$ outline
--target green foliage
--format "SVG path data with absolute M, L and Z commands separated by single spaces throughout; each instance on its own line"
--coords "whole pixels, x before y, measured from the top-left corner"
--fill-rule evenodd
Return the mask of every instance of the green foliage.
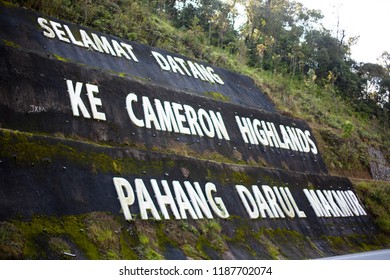
M 364 204 L 374 216 L 377 224 L 382 232 L 386 233 L 390 233 L 390 182 L 374 182 L 376 181 L 366 182 L 362 181 L 356 183 L 356 189 L 360 197 L 362 197 Z
M 354 129 L 354 127 L 352 123 L 353 122 L 351 122 L 347 120 L 347 121 L 344 122 L 343 127 L 343 137 L 345 138 L 349 138 L 351 136 Z
M 0 259 L 23 259 L 23 249 L 25 245 L 25 240 L 22 235 L 18 228 L 11 223 L 6 221 L 0 223 Z
M 145 245 L 147 245 L 149 243 L 149 239 L 146 235 L 142 234 L 138 236 L 140 237 L 139 238 L 140 244 Z
M 71 251 L 69 244 L 60 237 L 50 237 L 49 240 L 49 250 L 55 253 L 58 258 L 59 258 L 64 255 L 65 251 L 66 253 L 70 253 Z
M 133 250 L 137 241 L 129 232 L 125 230 L 124 226 L 117 221 L 117 217 L 103 212 L 93 212 L 85 215 L 57 217 L 35 216 L 28 221 L 22 221 L 18 220 L 0 223 L 0 259 L 58 259 L 69 258 L 63 253 L 68 253 L 75 254 L 77 258 L 98 259 L 136 259 L 140 258 Z M 151 252 L 153 259 L 157 255 Z

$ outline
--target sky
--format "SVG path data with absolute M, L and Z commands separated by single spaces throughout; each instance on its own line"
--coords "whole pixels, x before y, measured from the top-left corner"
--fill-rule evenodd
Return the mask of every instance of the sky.
M 347 37 L 359 36 L 357 44 L 351 48 L 351 57 L 358 62 L 363 62 L 378 63 L 377 59 L 385 51 L 390 52 L 390 37 L 389 33 L 390 23 L 389 15 L 390 11 L 390 0 L 371 0 L 367 1 L 361 0 L 296 0 L 308 8 L 321 10 L 324 16 L 323 23 L 324 27 L 333 31 L 332 35 L 336 36 L 337 26 L 337 19 L 339 19 L 339 30 L 344 30 Z
M 363 62 L 378 63 L 378 59 L 384 51 L 390 52 L 390 37 L 389 33 L 390 25 L 390 0 L 299 0 L 294 0 L 303 4 L 307 8 L 320 10 L 324 17 L 322 21 L 325 28 L 332 31 L 332 36 L 337 37 L 337 22 L 339 19 L 339 30 L 345 30 L 346 38 L 359 36 L 357 43 L 352 47 L 351 52 L 352 59 L 358 62 Z M 245 16 L 239 15 L 236 19 L 238 25 L 242 24 L 245 20 Z M 239 12 L 244 12 L 243 6 L 238 6 Z

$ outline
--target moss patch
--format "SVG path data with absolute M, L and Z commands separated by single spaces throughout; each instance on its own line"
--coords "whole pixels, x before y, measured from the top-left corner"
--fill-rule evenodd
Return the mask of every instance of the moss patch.
M 227 96 L 221 93 L 217 92 L 209 91 L 210 92 L 205 92 L 204 95 L 213 99 L 219 101 L 229 102 L 230 101 L 230 97 Z
M 123 226 L 117 221 L 115 216 L 102 212 L 94 212 L 89 214 L 74 216 L 69 216 L 56 218 L 52 217 L 36 216 L 29 221 L 13 221 L 0 223 L 0 237 L 3 241 L 0 246 L 0 259 L 11 259 L 15 258 L 26 259 L 57 259 L 66 258 L 66 253 L 73 254 L 77 257 L 92 259 L 128 259 L 139 258 L 132 249 L 135 240 Z
M 365 206 L 374 216 L 375 222 L 381 231 L 387 234 L 390 234 L 390 182 L 372 181 L 355 181 L 355 188 L 357 192 L 359 197 L 362 199 Z
M 0 259 L 23 259 L 23 249 L 25 245 L 25 242 L 22 234 L 16 226 L 9 222 L 0 222 Z
M 140 175 L 146 170 L 151 174 L 159 174 L 163 173 L 163 167 L 167 164 L 160 160 L 143 160 L 139 158 L 118 156 L 111 147 L 104 146 L 72 140 L 66 140 L 43 136 L 35 136 L 29 133 L 0 129 L 0 158 L 12 158 L 19 166 L 43 165 L 47 165 L 57 160 L 66 161 L 79 166 L 90 168 L 94 174 L 101 173 L 126 174 L 131 171 L 131 174 Z
M 6 46 L 18 49 L 22 48 L 17 44 L 11 41 L 5 40 L 3 40 L 3 42 Z
M 311 238 L 303 235 L 297 231 L 281 228 L 274 229 L 261 227 L 258 231 L 253 230 L 249 222 L 238 217 L 222 223 L 218 220 L 167 220 L 163 222 L 139 220 L 128 222 L 124 221 L 122 217 L 104 212 L 93 212 L 88 214 L 59 217 L 35 216 L 29 221 L 14 220 L 0 223 L 0 259 L 150 259 L 165 259 L 164 254 L 168 247 L 177 249 L 192 259 L 215 259 L 231 254 L 231 246 L 241 251 L 242 256 L 248 256 L 255 259 L 305 259 L 378 249 L 389 241 L 384 236 L 375 238 L 357 234 L 338 237 L 334 236 L 323 236 L 319 238 Z

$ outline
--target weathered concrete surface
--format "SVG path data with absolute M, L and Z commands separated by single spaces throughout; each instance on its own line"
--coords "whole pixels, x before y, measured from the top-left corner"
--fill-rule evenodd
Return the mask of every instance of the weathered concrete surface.
M 112 177 L 123 177 L 134 187 L 134 179 L 142 179 L 150 193 L 155 205 L 157 205 L 149 179 L 166 180 L 173 192 L 172 181 L 178 181 L 183 185 L 184 181 L 198 182 L 203 190 L 206 183 L 210 182 L 216 185 L 217 191 L 214 196 L 221 196 L 230 215 L 247 221 L 254 230 L 258 230 L 262 226 L 274 228 L 288 228 L 309 236 L 349 234 L 370 234 L 373 226 L 368 215 L 333 218 L 317 218 L 302 189 L 330 190 L 341 191 L 353 190 L 352 184 L 345 178 L 314 174 L 308 174 L 240 165 L 218 163 L 171 155 L 125 148 L 103 147 L 72 140 L 67 140 L 3 131 L 0 135 L 2 145 L 0 177 L 1 188 L 0 216 L 2 220 L 18 217 L 30 218 L 34 215 L 71 215 L 97 211 L 108 211 L 119 214 L 120 206 Z M 252 185 L 278 187 L 288 187 L 300 210 L 306 214 L 305 219 L 300 217 L 273 219 L 267 213 L 267 218 L 251 220 L 235 188 L 236 185 L 242 185 L 251 190 Z M 139 206 L 136 200 L 131 207 L 132 214 L 139 215 Z
M 66 225 L 67 218 L 76 220 L 81 226 L 91 225 L 90 219 L 84 220 L 84 216 L 103 216 L 102 221 L 109 220 L 114 226 L 108 230 L 125 235 L 126 243 L 121 239 L 114 239 L 113 246 L 121 246 L 123 252 L 115 257 L 153 258 L 157 255 L 147 256 L 150 248 L 127 254 L 129 248 L 143 245 L 140 236 L 145 235 L 159 240 L 151 243 L 154 250 L 169 258 L 183 258 L 184 252 L 189 256 L 199 258 L 306 258 L 329 255 L 341 239 L 377 245 L 376 232 L 370 214 L 344 217 L 317 217 L 302 189 L 354 191 L 351 182 L 345 178 L 329 176 L 320 153 L 296 151 L 288 149 L 245 143 L 236 122 L 236 116 L 273 122 L 280 134 L 280 125 L 298 128 L 312 135 L 309 126 L 302 121 L 282 116 L 277 113 L 267 98 L 248 77 L 213 67 L 226 84 L 203 82 L 193 78 L 161 70 L 149 53 L 154 50 L 165 55 L 179 56 L 131 42 L 140 62 L 135 63 L 44 37 L 36 21 L 41 15 L 27 10 L 4 7 L 1 3 L 0 18 L 0 219 L 2 228 L 10 229 L 17 236 L 25 234 L 30 238 L 24 246 L 35 243 L 35 251 L 46 250 L 51 234 L 69 241 L 70 246 L 84 253 L 87 258 L 110 257 L 89 251 L 87 245 L 76 242 L 84 236 L 74 234 L 75 224 Z M 163 220 L 159 222 L 152 220 L 141 221 L 138 200 L 131 207 L 134 221 L 125 222 L 113 181 L 114 176 L 124 178 L 133 185 L 135 179 L 142 179 L 152 195 L 151 179 L 173 182 L 198 182 L 203 188 L 207 182 L 214 184 L 217 190 L 213 195 L 223 200 L 231 216 L 227 219 L 214 217 L 215 223 L 202 219 Z M 130 121 L 126 106 L 126 97 L 130 92 L 150 98 L 221 113 L 230 140 L 178 133 L 137 126 Z M 239 184 L 251 190 L 252 186 L 287 187 L 306 217 L 262 218 L 250 219 L 236 188 Z M 108 117 L 105 121 L 73 115 L 67 80 L 96 86 L 99 90 L 98 96 L 102 103 L 99 109 Z M 13 257 L 47 258 L 51 254 L 36 253 L 29 255 L 13 255 Z M 87 105 L 89 100 L 84 89 L 79 98 Z M 142 116 L 142 105 L 133 110 L 137 116 Z M 81 29 L 69 23 L 73 31 Z M 102 244 L 97 243 L 97 251 L 102 250 Z M 58 229 L 57 223 L 62 223 L 63 229 Z M 153 204 L 157 205 L 156 197 L 152 197 Z M 118 227 L 116 219 L 122 220 Z
M 163 71 L 150 52 L 157 51 L 165 56 L 169 55 L 187 60 L 188 58 L 162 50 L 97 32 L 84 27 L 80 27 L 71 23 L 66 23 L 57 19 L 52 20 L 61 24 L 66 24 L 79 40 L 80 34 L 77 34 L 81 28 L 89 33 L 94 33 L 99 36 L 104 35 L 109 41 L 112 39 L 130 44 L 138 60 L 138 63 L 133 60 L 128 60 L 122 57 L 114 57 L 108 54 L 81 47 L 55 39 L 49 39 L 43 35 L 44 31 L 37 22 L 38 16 L 49 20 L 53 18 L 41 15 L 35 12 L 17 8 L 5 7 L 0 2 L 0 37 L 3 43 L 11 43 L 21 49 L 36 53 L 44 57 L 57 58 L 93 68 L 107 70 L 134 79 L 142 80 L 159 86 L 173 88 L 180 91 L 184 91 L 204 97 L 207 92 L 214 92 L 221 93 L 227 97 L 231 103 L 238 104 L 271 112 L 275 112 L 274 106 L 270 101 L 255 85 L 249 77 L 228 71 L 224 69 L 212 66 L 225 84 L 212 83 L 170 71 Z M 197 61 L 205 66 L 211 66 L 206 63 Z
M 240 106 L 190 94 L 185 92 L 119 77 L 98 70 L 90 69 L 73 64 L 51 59 L 43 58 L 35 54 L 22 52 L 8 47 L 1 47 L 1 51 L 5 57 L 0 66 L 2 86 L 0 90 L 1 105 L 0 120 L 3 127 L 31 132 L 48 133 L 60 133 L 68 137 L 78 137 L 98 142 L 102 141 L 114 145 L 122 145 L 126 143 L 143 146 L 149 149 L 153 148 L 179 150 L 184 149 L 196 157 L 210 152 L 230 162 L 243 162 L 263 166 L 305 172 L 328 173 L 320 153 L 302 152 L 268 146 L 245 144 L 235 119 L 236 116 L 262 120 L 275 123 L 280 135 L 279 125 L 296 127 L 304 131 L 311 131 L 306 123 L 276 114 L 267 113 L 263 111 Z M 230 140 L 182 134 L 138 127 L 131 122 L 126 109 L 126 96 L 130 93 L 135 93 L 140 101 L 135 105 L 136 115 L 142 118 L 143 113 L 141 103 L 141 97 L 146 96 L 152 101 L 156 98 L 162 102 L 166 101 L 189 105 L 196 109 L 212 110 L 220 113 L 224 121 Z M 75 83 L 80 82 L 84 83 L 81 99 L 88 105 L 88 100 L 85 89 L 85 84 L 90 83 L 98 86 L 99 92 L 103 105 L 101 110 L 105 112 L 107 118 L 106 122 L 99 121 L 73 116 L 66 80 L 71 80 Z M 315 139 L 311 137 L 315 144 Z

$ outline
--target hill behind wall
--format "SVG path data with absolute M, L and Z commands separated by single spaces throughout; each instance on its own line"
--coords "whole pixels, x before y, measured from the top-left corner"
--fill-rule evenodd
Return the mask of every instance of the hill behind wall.
M 178 55 L 97 32 L 26 10 L 3 6 L 1 10 L 1 77 L 0 132 L 1 146 L 0 185 L 2 195 L 0 199 L 2 230 L 15 233 L 13 242 L 20 243 L 20 251 L 2 246 L 4 258 L 62 258 L 62 254 L 53 243 L 74 252 L 80 258 L 261 258 L 311 258 L 378 244 L 370 214 L 363 206 L 348 179 L 329 176 L 312 132 L 305 122 L 280 115 L 269 100 L 248 77 Z

